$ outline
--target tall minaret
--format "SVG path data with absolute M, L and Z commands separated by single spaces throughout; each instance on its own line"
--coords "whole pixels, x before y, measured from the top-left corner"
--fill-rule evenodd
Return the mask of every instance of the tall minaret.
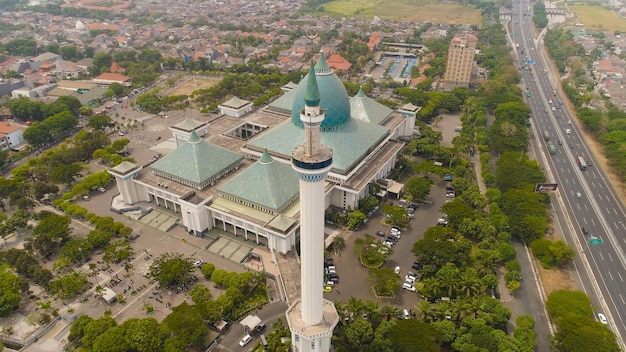
M 300 198 L 300 230 L 301 266 L 301 299 L 296 300 L 289 308 L 286 314 L 292 337 L 292 347 L 294 351 L 301 352 L 315 351 L 325 352 L 330 350 L 332 332 L 338 321 L 338 315 L 333 303 L 323 299 L 324 269 L 323 263 L 324 247 L 325 180 L 332 163 L 332 150 L 320 143 L 320 126 L 324 118 L 324 111 L 320 109 L 320 94 L 313 64 L 311 63 L 305 94 L 305 107 L 300 113 L 300 118 L 304 125 L 304 143 L 292 150 L 292 167 L 299 174 Z

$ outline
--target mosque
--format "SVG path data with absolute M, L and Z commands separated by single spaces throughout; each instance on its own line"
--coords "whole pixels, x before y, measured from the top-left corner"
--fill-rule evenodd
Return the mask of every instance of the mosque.
M 418 107 L 408 104 L 395 111 L 366 96 L 362 90 L 351 99 L 341 81 L 327 64 L 322 54 L 313 69 L 303 78 L 300 84 L 287 87 L 285 94 L 267 106 L 250 112 L 248 103 L 240 99 L 231 100 L 219 106 L 222 111 L 233 111 L 209 123 L 187 119 L 171 127 L 173 146 L 169 154 L 146 166 L 125 161 L 108 171 L 116 180 L 119 194 L 114 201 L 114 210 L 122 212 L 144 206 L 148 202 L 180 215 L 179 225 L 184 226 L 190 235 L 201 236 L 215 227 L 254 241 L 280 253 L 286 253 L 295 247 L 300 235 L 299 175 L 291 167 L 291 152 L 304 141 L 305 130 L 299 115 L 304 107 L 307 77 L 314 72 L 320 95 L 320 107 L 326 115 L 319 129 L 321 143 L 333 151 L 333 163 L 324 185 L 324 209 L 333 206 L 348 210 L 357 209 L 359 200 L 370 195 L 369 183 L 386 178 L 396 164 L 405 140 L 412 138 Z M 388 190 L 397 194 L 401 190 Z

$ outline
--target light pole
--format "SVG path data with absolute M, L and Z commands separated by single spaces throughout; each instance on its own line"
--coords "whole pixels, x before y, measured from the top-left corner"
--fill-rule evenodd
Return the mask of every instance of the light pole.
M 82 261 L 84 262 L 85 260 L 82 249 L 80 246 L 78 249 L 81 255 Z

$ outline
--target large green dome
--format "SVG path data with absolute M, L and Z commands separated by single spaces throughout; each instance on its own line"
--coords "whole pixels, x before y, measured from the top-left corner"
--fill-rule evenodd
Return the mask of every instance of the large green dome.
M 320 106 L 325 112 L 325 118 L 321 125 L 321 130 L 331 130 L 339 128 L 349 122 L 351 114 L 350 111 L 350 101 L 346 89 L 341 81 L 328 66 L 322 53 L 320 53 L 320 58 L 315 67 L 315 73 L 320 96 Z M 300 113 L 305 105 L 305 101 L 306 85 L 308 74 L 301 81 L 297 88 L 292 108 L 292 122 L 299 127 L 304 127 L 300 119 Z

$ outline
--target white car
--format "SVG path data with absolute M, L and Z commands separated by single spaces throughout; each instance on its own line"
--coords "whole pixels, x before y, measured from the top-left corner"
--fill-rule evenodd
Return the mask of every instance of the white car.
M 571 130 L 569 129 L 565 129 L 565 132 L 568 134 L 572 133 L 571 132 Z
M 437 222 L 437 225 L 447 226 L 448 223 L 447 219 L 441 218 L 439 218 Z
M 394 270 L 395 275 L 396 274 L 399 274 L 400 272 L 400 266 L 396 266 Z
M 204 262 L 201 260 L 197 260 L 194 262 L 194 266 L 198 268 L 201 268 L 203 266 Z
M 239 345 L 242 347 L 246 346 L 252 339 L 252 337 L 248 334 L 247 334 L 240 340 Z
M 556 109 L 553 105 L 552 110 L 553 111 L 557 110 Z
M 415 273 L 409 272 L 405 277 L 405 282 L 415 283 L 414 282 L 419 278 Z
M 414 288 L 413 283 L 409 282 L 404 282 L 402 286 L 402 288 L 409 291 L 414 292 L 416 291 L 415 286 Z
M 603 324 L 606 325 L 608 325 L 608 320 L 604 314 L 602 313 L 597 313 L 598 320 Z

